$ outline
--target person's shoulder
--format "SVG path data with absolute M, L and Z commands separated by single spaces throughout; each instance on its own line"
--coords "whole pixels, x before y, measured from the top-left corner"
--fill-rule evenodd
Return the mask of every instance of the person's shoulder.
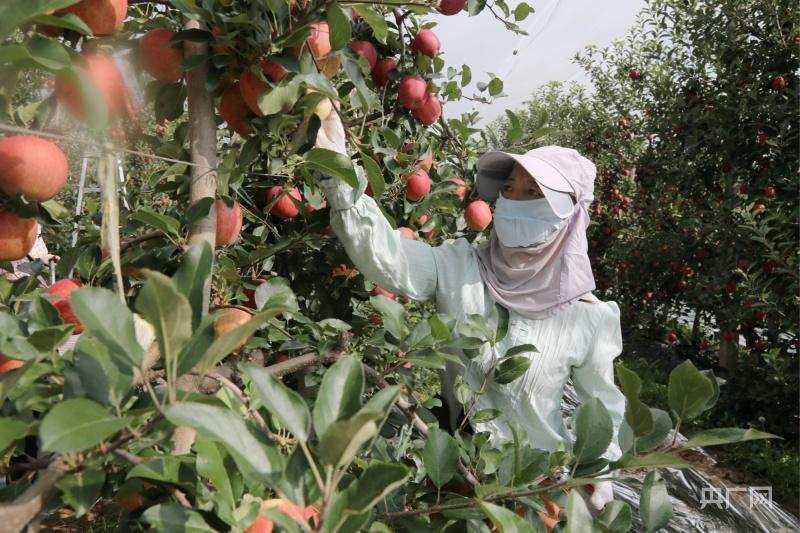
M 585 301 L 584 308 L 589 315 L 593 317 L 593 322 L 599 326 L 602 324 L 609 324 L 620 321 L 620 310 L 618 304 L 612 300 L 605 301 L 600 299 L 592 293 L 588 293 L 580 298 Z

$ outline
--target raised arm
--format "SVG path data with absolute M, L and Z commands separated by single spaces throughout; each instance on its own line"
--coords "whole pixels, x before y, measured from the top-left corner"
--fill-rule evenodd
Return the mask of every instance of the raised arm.
M 339 179 L 323 176 L 317 180 L 325 194 L 330 207 L 331 225 L 356 268 L 369 280 L 384 288 L 424 302 L 435 297 L 437 282 L 437 265 L 432 247 L 426 243 L 402 238 L 399 231 L 393 229 L 373 199 L 364 193 L 367 182 L 362 170 L 356 167 L 359 184 L 357 190 Z M 337 112 L 333 112 L 323 121 L 317 137 L 316 146 L 346 154 L 344 130 Z

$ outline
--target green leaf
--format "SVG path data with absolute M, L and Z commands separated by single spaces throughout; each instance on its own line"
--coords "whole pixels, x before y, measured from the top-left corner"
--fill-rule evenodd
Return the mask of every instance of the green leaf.
M 621 364 L 616 365 L 617 376 L 620 382 L 621 388 L 626 398 L 626 405 L 625 418 L 629 426 L 634 433 L 634 436 L 644 436 L 650 434 L 653 430 L 654 421 L 650 409 L 639 399 L 639 395 L 641 388 L 641 381 L 638 375 Z
M 697 370 L 690 360 L 686 360 L 672 370 L 669 377 L 668 388 L 669 405 L 681 420 L 688 420 L 702 413 L 714 395 L 714 388 L 710 379 Z
M 521 21 L 528 17 L 529 14 L 535 11 L 533 7 L 528 4 L 524 2 L 520 2 L 516 7 L 514 11 L 514 17 L 517 22 Z
M 568 495 L 566 512 L 567 516 L 567 522 L 563 532 L 567 533 L 583 533 L 593 531 L 593 520 L 590 512 L 582 496 L 575 490 L 571 490 Z
M 236 504 L 232 487 L 228 472 L 225 468 L 225 458 L 219 444 L 202 438 L 196 440 L 194 447 L 197 452 L 196 467 L 199 475 L 209 480 L 214 486 L 216 496 L 220 498 L 230 509 L 234 508 Z
M 401 303 L 381 295 L 370 297 L 370 302 L 377 311 L 382 315 L 384 323 L 384 328 L 398 340 L 402 340 L 405 336 L 407 332 L 405 309 Z
M 140 222 L 163 232 L 169 235 L 178 236 L 180 227 L 180 222 L 174 218 L 154 211 L 150 208 L 143 208 L 129 215 L 128 219 Z
M 330 40 L 331 46 L 334 51 L 343 47 L 351 40 L 352 36 L 351 26 L 349 17 L 344 13 L 338 3 L 334 1 L 326 9 L 327 18 L 330 34 Z
M 494 78 L 488 83 L 488 88 L 490 96 L 494 96 L 498 95 L 502 92 L 503 88 L 503 81 L 499 78 Z
M 0 453 L 3 452 L 16 441 L 27 435 L 30 425 L 29 423 L 9 417 L 0 417 Z
M 667 491 L 666 484 L 657 471 L 650 471 L 645 478 L 640 497 L 640 515 L 646 531 L 655 531 L 667 525 L 673 513 L 672 505 Z
M 458 465 L 459 455 L 458 445 L 453 437 L 445 431 L 439 428 L 434 428 L 429 431 L 422 454 L 423 461 L 427 474 L 435 485 L 440 488 L 449 481 L 451 480 L 455 473 Z
M 533 533 L 536 531 L 531 524 L 527 522 L 524 518 L 520 517 L 510 510 L 495 504 L 487 502 L 479 502 L 481 507 L 497 529 L 498 533 Z
M 617 461 L 610 463 L 610 469 L 627 468 L 687 468 L 692 465 L 677 455 L 666 453 L 653 453 L 645 455 L 639 455 L 635 456 L 627 453 Z
M 112 356 L 121 361 L 138 368 L 142 365 L 143 357 L 143 349 L 136 339 L 133 314 L 116 294 L 107 289 L 99 288 L 83 288 L 71 293 L 70 301 L 76 314 L 87 331 L 96 337 L 108 347 Z M 113 320 L 108 319 L 113 316 Z
M 189 342 L 184 348 L 178 359 L 177 375 L 180 376 L 190 371 L 201 359 L 215 341 L 215 333 L 214 324 L 218 316 L 213 314 L 208 314 L 203 316 L 196 329 L 195 329 Z
M 752 440 L 778 438 L 783 438 L 776 435 L 752 429 L 732 428 L 713 428 L 696 433 L 690 437 L 684 448 L 704 447 L 741 442 Z
M 362 152 L 360 152 L 362 164 L 364 168 L 368 182 L 375 198 L 380 199 L 385 189 L 385 180 L 381 170 L 377 162 L 368 155 Z
M 198 512 L 184 507 L 176 503 L 164 503 L 148 508 L 142 515 L 142 519 L 154 527 L 156 531 L 167 533 L 213 533 L 218 530 L 210 526 Z
M 350 419 L 333 423 L 328 426 L 326 431 L 319 441 L 320 460 L 325 464 L 332 465 L 337 469 L 347 466 L 361 447 L 378 433 L 378 428 L 376 421 L 381 419 L 383 414 L 376 411 L 361 411 Z
M 579 407 L 575 416 L 575 424 L 576 438 L 573 450 L 573 454 L 579 463 L 588 463 L 600 457 L 607 449 L 611 441 L 613 433 L 611 417 L 603 403 L 597 398 L 593 398 Z
M 508 384 L 523 376 L 530 366 L 531 360 L 525 356 L 517 355 L 503 360 L 495 371 L 494 378 L 495 382 L 499 384 Z
M 109 349 L 96 338 L 82 336 L 76 346 L 74 359 L 75 367 L 82 387 L 88 397 L 93 400 L 104 405 L 120 407 L 124 397 L 130 392 L 133 381 L 132 372 L 124 373 L 120 371 L 120 367 L 113 361 Z M 130 369 L 130 365 L 122 368 Z
M 346 155 L 335 152 L 331 150 L 320 148 L 312 148 L 305 156 L 305 162 L 307 166 L 322 173 L 323 175 L 337 178 L 348 184 L 355 189 L 358 189 L 359 185 L 357 176 L 351 160 Z
M 347 506 L 348 510 L 357 513 L 368 511 L 391 492 L 405 483 L 411 473 L 409 469 L 402 464 L 373 462 L 360 477 L 347 488 L 348 495 Z
M 504 358 L 511 357 L 518 354 L 532 352 L 537 353 L 540 351 L 532 344 L 522 344 L 514 346 L 506 351 Z
M 257 308 L 261 310 L 265 310 L 272 307 L 279 307 L 285 309 L 289 309 L 293 312 L 297 311 L 299 307 L 296 296 L 292 290 L 288 280 L 284 278 L 270 278 L 267 282 L 258 286 L 255 292 L 254 297 Z
M 195 429 L 200 436 L 221 443 L 236 462 L 243 475 L 252 479 L 267 482 L 267 476 L 280 473 L 282 465 L 277 451 L 258 441 L 240 417 L 232 410 L 211 405 L 194 402 L 182 402 L 166 407 L 165 417 L 176 426 L 187 426 Z
M 70 6 L 78 2 L 80 0 L 27 0 L 23 2 L 15 1 L 0 3 L 0 40 L 3 40 L 11 34 L 14 30 L 23 26 L 25 22 L 39 15 L 44 15 L 50 11 Z
M 650 408 L 650 412 L 652 416 L 653 424 L 653 429 L 649 434 L 636 438 L 635 443 L 637 453 L 646 452 L 660 445 L 670 432 L 672 428 L 672 420 L 667 412 L 656 408 Z
M 175 368 L 178 355 L 191 338 L 192 334 L 192 311 L 187 298 L 179 292 L 171 279 L 157 271 L 142 269 L 147 280 L 139 293 L 136 302 L 136 308 L 143 318 L 152 324 L 155 330 L 160 352 L 168 368 Z
M 496 419 L 503 412 L 497 409 L 488 408 L 477 411 L 472 417 L 471 421 L 474 423 L 484 423 Z
M 361 406 L 361 398 L 364 386 L 364 373 L 360 362 L 353 356 L 347 356 L 341 358 L 324 373 L 313 412 L 314 427 L 318 435 L 324 435 L 332 423 L 349 418 L 357 412 Z
M 51 352 L 59 347 L 67 341 L 72 334 L 75 326 L 71 324 L 63 324 L 42 329 L 37 330 L 30 334 L 28 338 L 28 343 L 35 347 L 39 351 L 47 353 Z
M 460 84 L 462 88 L 466 86 L 472 81 L 472 75 L 470 67 L 466 64 L 462 65 L 461 78 Z
M 267 116 L 286 111 L 291 109 L 298 100 L 300 93 L 300 84 L 298 79 L 294 78 L 286 83 L 282 82 L 269 90 L 259 95 L 257 99 L 257 104 L 262 113 Z
M 90 400 L 80 398 L 65 400 L 55 405 L 45 416 L 40 425 L 39 432 L 43 449 L 60 453 L 67 453 L 83 451 L 100 443 L 124 428 L 129 421 L 125 418 L 119 418 L 110 414 L 104 407 Z
M 27 46 L 31 59 L 36 62 L 39 66 L 51 71 L 56 71 L 71 67 L 72 63 L 69 53 L 63 44 L 57 41 L 39 36 L 35 36 L 27 42 Z
M 61 478 L 57 481 L 56 485 L 60 491 L 60 495 L 63 501 L 71 507 L 75 513 L 75 517 L 81 517 L 95 504 L 100 495 L 106 478 L 104 470 L 97 468 L 90 468 Z
M 630 531 L 632 523 L 632 514 L 631 507 L 625 502 L 617 500 L 613 500 L 607 503 L 601 514 L 597 517 L 597 521 L 608 529 L 612 533 L 625 533 Z
M 388 33 L 388 25 L 383 14 L 378 12 L 367 4 L 360 4 L 356 9 L 361 17 L 370 27 L 376 40 L 382 44 L 386 44 Z
M 173 276 L 173 280 L 178 291 L 188 299 L 192 312 L 192 325 L 193 329 L 197 328 L 202 317 L 203 290 L 206 283 L 210 282 L 211 270 L 213 259 L 213 249 L 209 242 L 204 242 L 198 245 L 191 246 L 187 252 L 183 254 L 180 266 Z
M 38 354 L 37 350 L 30 344 L 26 341 L 23 333 L 15 317 L 5 312 L 0 312 L 0 352 L 7 357 L 22 360 L 28 360 L 36 358 Z
M 248 376 L 253 383 L 257 398 L 272 414 L 276 416 L 283 426 L 302 442 L 307 442 L 311 428 L 311 416 L 308 408 L 302 396 L 294 390 L 288 388 L 276 377 L 271 374 L 268 370 L 249 365 L 240 365 L 240 369 L 244 375 Z

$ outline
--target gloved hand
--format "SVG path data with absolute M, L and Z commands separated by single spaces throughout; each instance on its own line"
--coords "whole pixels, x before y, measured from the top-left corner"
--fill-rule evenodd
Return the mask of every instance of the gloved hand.
M 602 481 L 597 483 L 586 485 L 583 488 L 589 496 L 587 502 L 591 508 L 590 510 L 594 513 L 598 513 L 603 510 L 607 503 L 614 499 L 613 482 L 609 481 Z
M 343 125 L 339 116 L 338 112 L 335 110 L 330 113 L 326 119 L 322 121 L 321 126 L 317 134 L 315 145 L 316 147 L 331 150 L 342 154 L 347 155 L 345 133 Z M 337 110 L 340 104 L 334 101 L 333 104 Z

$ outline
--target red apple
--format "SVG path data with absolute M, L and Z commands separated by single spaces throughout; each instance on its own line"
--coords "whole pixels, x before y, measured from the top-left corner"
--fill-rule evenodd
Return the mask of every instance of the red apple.
M 389 73 L 397 68 L 397 60 L 390 58 L 382 58 L 377 60 L 374 67 L 372 68 L 371 75 L 373 82 L 379 87 L 384 87 L 390 82 Z
M 23 366 L 25 361 L 8 358 L 1 354 L 0 355 L 0 376 L 10 371 Z
M 684 280 L 680 280 L 678 284 L 678 288 L 680 291 L 684 291 L 688 286 L 688 283 Z
M 413 229 L 412 229 L 408 227 L 399 227 L 398 230 L 400 232 L 401 236 L 403 239 L 412 240 L 417 240 L 417 238 L 416 234 Z
M 737 284 L 734 282 L 729 282 L 725 284 L 725 289 L 727 293 L 735 293 L 737 288 Z
M 465 200 L 468 193 L 468 189 L 464 180 L 457 176 L 453 176 L 447 179 L 450 181 L 461 185 L 452 192 L 459 197 L 462 202 Z
M 181 66 L 183 59 L 183 54 L 181 49 L 171 46 L 169 42 L 176 34 L 173 30 L 165 28 L 157 28 L 146 33 L 140 41 L 140 57 L 143 69 L 155 79 L 164 83 L 175 83 L 182 79 L 183 73 Z
M 349 44 L 355 53 L 365 58 L 369 65 L 371 70 L 375 68 L 378 59 L 377 56 L 377 51 L 374 45 L 367 41 L 354 41 Z
M 442 110 L 440 101 L 437 95 L 433 94 L 428 94 L 422 105 L 412 111 L 414 117 L 424 124 L 429 126 L 436 122 L 439 118 L 441 116 Z
M 753 207 L 753 211 L 760 211 L 766 208 L 766 204 L 762 202 L 756 202 Z
M 398 92 L 398 100 L 406 108 L 413 110 L 421 106 L 425 101 L 428 95 L 427 81 L 418 75 L 406 75 L 401 80 Z
M 243 292 L 248 299 L 243 305 L 252 309 L 256 309 L 257 307 L 255 300 L 255 292 L 257 287 L 267 282 L 267 280 L 263 278 L 258 278 L 251 281 L 256 285 L 256 288 L 252 288 L 246 287 Z
M 774 77 L 771 84 L 773 89 L 779 91 L 784 89 L 786 85 L 785 79 L 781 76 Z
M 768 197 L 769 198 L 775 198 L 776 196 L 776 189 L 772 186 L 768 186 L 764 188 L 764 195 Z
M 22 194 L 29 200 L 40 202 L 48 200 L 56 195 L 63 187 L 67 179 L 68 165 L 64 152 L 55 144 L 42 138 L 31 136 L 13 136 L 0 141 L 0 190 L 13 197 L 18 194 Z
M 465 210 L 465 218 L 469 228 L 475 231 L 483 231 L 492 221 L 492 213 L 488 204 L 482 200 L 475 200 L 468 205 Z
M 75 15 L 79 18 L 87 25 L 94 35 L 102 35 L 115 33 L 122 28 L 127 12 L 128 4 L 128 0 L 83 0 L 75 4 L 58 10 L 57 13 L 71 13 Z
M 246 311 L 233 307 L 221 308 L 212 313 L 217 317 L 214 322 L 214 326 L 215 338 L 219 338 L 240 326 L 244 325 L 252 318 L 252 314 Z M 243 347 L 252 337 L 252 334 L 237 345 L 232 351 L 236 351 Z
M 264 116 L 258 105 L 258 99 L 260 95 L 268 91 L 269 86 L 266 82 L 259 78 L 257 74 L 246 68 L 242 73 L 239 80 L 239 86 L 242 98 L 249 109 L 258 116 Z
M 242 96 L 239 84 L 235 83 L 227 88 L 223 93 L 219 106 L 219 113 L 231 129 L 243 136 L 249 135 L 252 131 L 249 121 L 252 114 L 249 107 Z
M 465 0 L 441 0 L 437 9 L 441 14 L 449 16 L 455 15 L 459 13 L 463 10 L 465 4 Z
M 109 57 L 91 53 L 87 53 L 83 55 L 84 65 L 80 67 L 84 72 L 88 80 L 102 97 L 112 118 L 133 114 L 133 110 L 125 81 L 113 60 Z M 81 119 L 85 118 L 85 111 L 86 107 L 81 92 L 73 85 L 72 81 L 65 77 L 57 77 L 55 87 L 57 99 L 69 112 Z
M 289 72 L 279 63 L 275 61 L 267 59 L 262 61 L 258 65 L 264 74 L 272 81 L 277 83 L 283 79 Z
M 283 195 L 271 208 L 270 213 L 280 218 L 289 219 L 295 218 L 300 212 L 290 198 L 290 196 L 301 202 L 302 200 L 301 194 L 297 188 L 293 188 Z M 282 187 L 276 185 L 267 190 L 267 204 L 271 203 L 274 199 L 283 192 Z
M 427 172 L 423 170 L 419 170 L 407 177 L 403 177 L 406 184 L 406 198 L 410 201 L 415 202 L 420 200 L 430 192 L 431 184 L 429 176 Z
M 22 218 L 13 213 L 0 211 L 0 261 L 14 261 L 24 258 L 31 250 L 36 240 L 38 231 L 38 223 L 36 218 Z
M 439 51 L 440 47 L 440 41 L 433 31 L 429 29 L 422 29 L 417 34 L 411 44 L 411 50 L 415 52 L 421 53 L 431 58 L 435 58 Z
M 258 98 L 269 89 L 269 85 L 250 69 L 245 69 L 242 73 L 239 82 L 241 95 L 250 110 L 258 116 L 264 116 L 258 105 Z M 264 60 L 259 63 L 258 66 L 266 77 L 274 82 L 280 81 L 287 73 L 286 69 L 280 64 L 270 60 Z M 288 108 L 283 110 L 289 112 Z
M 346 264 L 341 264 L 333 269 L 332 277 L 343 277 L 347 278 L 353 273 L 354 269 Z
M 240 205 L 235 200 L 230 208 L 223 199 L 217 199 L 215 203 L 216 215 L 216 246 L 224 246 L 230 244 L 238 238 L 243 222 L 243 216 Z
M 73 291 L 81 288 L 80 283 L 75 280 L 65 279 L 56 282 L 47 289 L 47 293 L 51 296 L 50 300 L 56 308 L 65 324 L 75 324 L 74 333 L 78 334 L 82 332 L 84 328 L 74 311 L 70 302 L 70 296 Z
M 758 140 L 759 144 L 766 144 L 769 138 L 767 134 L 762 133 L 758 135 Z
M 629 76 L 631 80 L 636 80 L 640 78 L 641 74 L 641 72 L 636 68 L 632 68 L 629 72 Z
M 669 332 L 666 339 L 668 344 L 673 344 L 677 342 L 678 340 L 678 335 L 674 332 Z
M 329 27 L 327 22 L 321 22 L 319 23 L 311 24 L 309 36 L 306 41 L 308 47 L 314 57 L 319 58 L 323 57 L 329 54 L 332 49 L 330 39 Z
M 378 295 L 386 297 L 396 301 L 397 297 L 396 294 L 378 286 L 376 286 L 371 293 L 373 295 Z

